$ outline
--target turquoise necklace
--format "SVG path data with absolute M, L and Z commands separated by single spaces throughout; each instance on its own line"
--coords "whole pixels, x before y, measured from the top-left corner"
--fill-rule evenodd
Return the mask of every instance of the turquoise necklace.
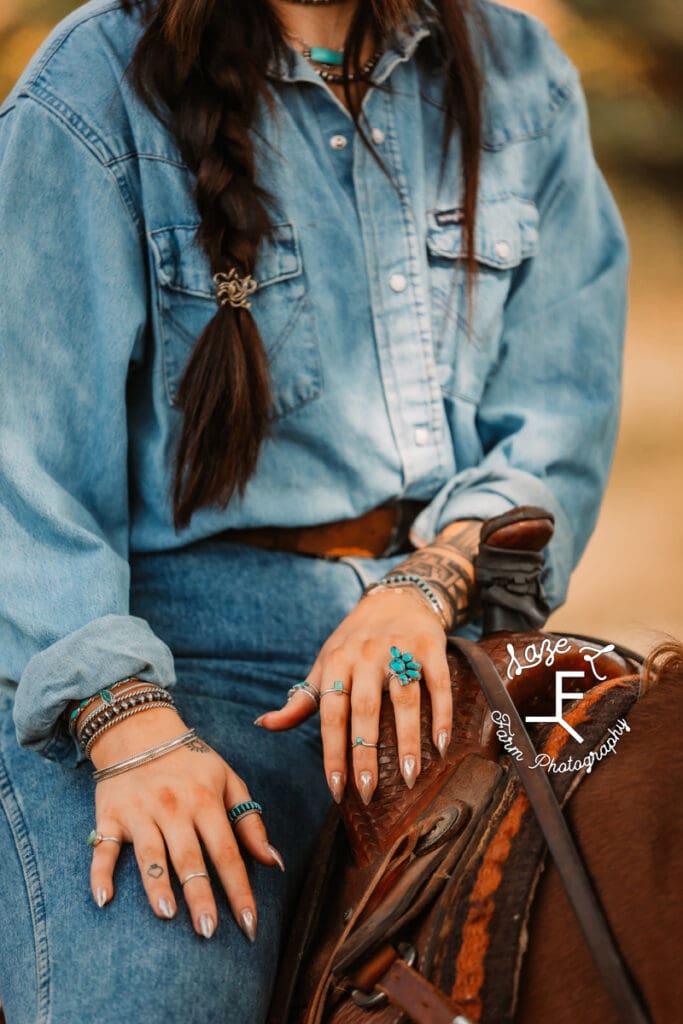
M 359 76 L 352 72 L 347 76 L 328 69 L 342 67 L 344 62 L 344 51 L 313 45 L 294 33 L 289 33 L 291 38 L 301 44 L 303 56 L 309 61 L 325 66 L 314 68 L 325 81 L 333 83 L 341 83 L 346 80 L 353 81 L 358 77 L 366 77 L 373 70 L 381 55 L 381 49 L 376 51 L 363 66 Z

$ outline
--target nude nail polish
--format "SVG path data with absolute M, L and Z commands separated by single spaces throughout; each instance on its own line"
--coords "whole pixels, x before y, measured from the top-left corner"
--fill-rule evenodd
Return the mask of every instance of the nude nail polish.
M 199 923 L 201 932 L 204 937 L 208 939 L 211 937 L 215 929 L 215 925 L 213 919 L 210 914 L 205 912 L 200 915 Z
M 445 758 L 446 750 L 448 746 L 448 742 L 449 738 L 447 730 L 443 729 L 437 733 L 437 747 L 442 758 Z
M 158 902 L 158 906 L 164 916 L 168 919 L 173 918 L 175 912 L 172 905 L 168 899 L 161 897 Z
M 416 779 L 416 760 L 414 756 L 410 755 L 405 755 L 402 760 L 402 773 L 407 786 L 410 790 L 414 787 Z
M 107 901 L 107 889 L 101 886 L 96 889 L 96 901 L 99 908 L 103 907 Z
M 285 871 L 285 867 L 283 859 L 281 855 L 277 849 L 270 843 L 266 842 L 264 845 L 269 853 L 283 872 Z
M 242 929 L 250 940 L 252 942 L 254 942 L 256 937 L 256 921 L 254 913 L 249 909 L 245 909 L 240 912 L 240 922 Z
M 261 726 L 262 724 L 263 719 L 265 716 L 265 714 L 258 717 L 253 721 L 253 725 L 257 726 Z
M 373 774 L 369 771 L 361 771 L 359 779 L 359 791 L 364 804 L 368 805 L 372 797 L 374 789 L 373 784 Z
M 342 799 L 344 791 L 344 782 L 342 772 L 331 772 L 329 779 L 329 787 L 336 803 L 339 804 Z

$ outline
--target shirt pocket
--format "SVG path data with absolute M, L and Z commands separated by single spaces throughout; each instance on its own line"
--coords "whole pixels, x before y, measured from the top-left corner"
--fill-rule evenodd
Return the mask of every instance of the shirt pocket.
M 322 373 L 317 323 L 307 292 L 296 228 L 291 222 L 275 224 L 272 238 L 262 240 L 254 273 L 258 288 L 249 300 L 269 360 L 272 384 L 274 417 L 282 417 L 322 394 Z M 203 250 L 193 242 L 198 224 L 174 226 L 151 231 L 149 235 L 155 268 L 163 371 L 167 396 L 171 404 L 176 404 L 178 386 L 193 348 L 200 334 L 218 308 L 208 259 Z
M 445 394 L 477 403 L 482 396 L 487 377 L 497 360 L 503 331 L 505 305 L 516 269 L 539 250 L 538 209 L 532 201 L 515 196 L 506 196 L 480 200 L 475 228 L 474 253 L 477 265 L 469 327 L 465 265 L 465 246 L 462 208 L 456 207 L 430 209 L 427 214 L 427 249 L 430 303 L 435 356 L 441 387 Z

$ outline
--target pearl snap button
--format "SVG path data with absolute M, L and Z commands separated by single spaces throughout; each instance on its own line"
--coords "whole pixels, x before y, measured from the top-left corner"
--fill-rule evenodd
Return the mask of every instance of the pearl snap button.
M 348 140 L 345 136 L 340 134 L 336 134 L 330 138 L 330 145 L 333 149 L 337 150 L 341 150 L 345 148 Z
M 395 292 L 399 293 L 405 290 L 407 286 L 407 279 L 403 274 L 397 273 L 391 275 L 389 282 L 391 289 Z
M 429 432 L 428 428 L 423 426 L 415 428 L 414 438 L 416 446 L 426 446 L 429 442 Z
M 376 144 L 381 145 L 385 140 L 385 134 L 383 130 L 379 128 L 373 128 L 371 132 L 371 138 Z
M 495 245 L 495 251 L 498 256 L 502 258 L 506 258 L 510 256 L 511 251 L 510 246 L 506 241 L 500 240 Z

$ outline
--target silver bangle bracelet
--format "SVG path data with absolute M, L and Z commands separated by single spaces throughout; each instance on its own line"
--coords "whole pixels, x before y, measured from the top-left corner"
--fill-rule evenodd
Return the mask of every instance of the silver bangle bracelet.
M 175 709 L 175 704 L 168 701 L 161 701 L 153 704 L 138 705 L 124 712 L 107 722 L 96 731 L 87 741 L 85 747 L 82 747 L 83 751 L 87 757 L 90 757 L 90 752 L 93 745 L 98 738 L 111 727 L 120 722 L 138 713 L 143 712 L 152 708 L 165 707 Z
M 177 736 L 158 745 L 122 761 L 102 769 L 99 769 L 92 773 L 92 777 L 97 781 L 112 777 L 153 760 L 176 749 L 192 740 L 197 735 L 194 727 Z
M 143 682 L 132 684 L 124 689 L 113 694 L 113 699 L 108 702 L 102 701 L 86 714 L 85 718 L 80 722 L 77 728 L 77 738 L 83 735 L 85 730 L 91 725 L 92 721 L 109 709 L 113 709 L 124 701 L 130 701 L 139 694 L 148 693 L 162 688 L 156 684 Z
M 369 584 L 364 590 L 364 595 L 371 593 L 379 589 L 399 588 L 406 585 L 410 586 L 424 598 L 440 619 L 444 629 L 448 632 L 452 623 L 452 618 L 448 614 L 443 601 L 437 592 L 421 577 L 415 574 L 399 573 L 390 573 L 380 579 Z M 448 611 L 453 611 L 451 606 Z
M 173 702 L 173 697 L 169 692 L 160 687 L 156 687 L 152 690 L 142 691 L 138 694 L 120 700 L 97 710 L 77 731 L 77 739 L 82 748 L 95 731 L 107 722 L 118 720 L 121 713 L 134 706 L 156 706 L 160 702 L 166 700 Z

